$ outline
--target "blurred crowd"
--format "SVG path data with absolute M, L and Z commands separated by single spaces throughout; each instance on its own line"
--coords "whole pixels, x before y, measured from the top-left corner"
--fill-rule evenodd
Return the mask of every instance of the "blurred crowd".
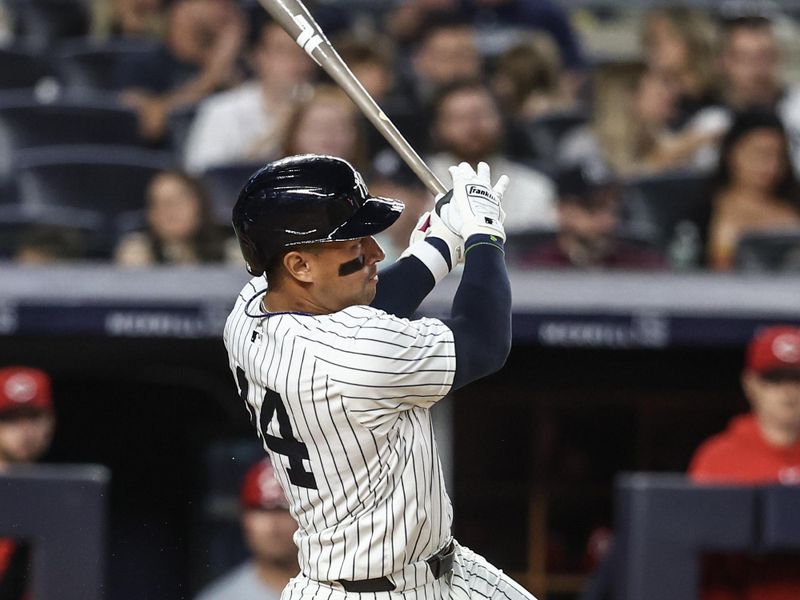
M 797 28 L 791 15 L 766 11 L 767 3 L 721 3 L 714 12 L 669 4 L 643 11 L 610 7 L 596 14 L 569 10 L 554 0 L 383 0 L 370 3 L 310 0 L 306 3 L 354 73 L 445 184 L 449 164 L 484 161 L 513 181 L 505 199 L 509 260 L 519 268 L 800 270 L 800 87 L 793 83 L 779 31 Z M 254 0 L 0 0 L 0 255 L 27 265 L 80 259 L 113 260 L 123 266 L 240 262 L 229 224 L 230 209 L 246 177 L 266 161 L 296 153 L 324 153 L 347 158 L 364 174 L 373 193 L 403 200 L 407 215 L 380 239 L 390 263 L 403 250 L 416 219 L 434 199 L 357 109 Z M 633 49 L 588 50 L 585 22 L 612 23 L 638 40 Z

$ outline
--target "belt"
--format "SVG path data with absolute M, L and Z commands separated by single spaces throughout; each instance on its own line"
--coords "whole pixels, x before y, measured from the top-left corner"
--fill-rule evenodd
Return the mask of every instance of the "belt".
M 396 589 L 395 585 L 387 576 L 377 578 L 353 581 L 349 580 L 338 580 L 335 582 L 340 584 L 346 592 L 364 593 L 368 593 L 392 591 Z M 455 552 L 455 547 L 452 540 L 448 545 L 429 558 L 425 560 L 429 567 L 433 576 L 438 579 L 452 571 L 453 567 Z

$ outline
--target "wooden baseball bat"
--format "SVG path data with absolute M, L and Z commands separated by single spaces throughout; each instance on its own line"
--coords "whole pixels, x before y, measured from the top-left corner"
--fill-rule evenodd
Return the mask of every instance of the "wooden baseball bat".
M 267 11 L 332 79 L 338 84 L 385 138 L 431 192 L 435 195 L 446 193 L 446 189 L 396 127 L 364 88 L 335 50 L 317 23 L 300 0 L 258 0 Z

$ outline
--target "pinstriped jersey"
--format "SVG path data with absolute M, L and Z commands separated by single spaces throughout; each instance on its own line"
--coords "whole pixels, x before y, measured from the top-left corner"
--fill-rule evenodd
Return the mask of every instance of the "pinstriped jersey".
M 290 509 L 299 526 L 295 536 L 302 573 L 317 581 L 369 579 L 391 574 L 406 565 L 429 557 L 447 543 L 451 536 L 452 508 L 445 487 L 429 409 L 451 389 L 455 370 L 455 349 L 452 331 L 440 320 L 425 318 L 417 320 L 402 319 L 368 306 L 353 306 L 332 314 L 264 313 L 260 303 L 267 284 L 262 278 L 253 278 L 241 292 L 225 326 L 224 339 L 236 384 L 276 469 L 276 475 L 290 502 Z

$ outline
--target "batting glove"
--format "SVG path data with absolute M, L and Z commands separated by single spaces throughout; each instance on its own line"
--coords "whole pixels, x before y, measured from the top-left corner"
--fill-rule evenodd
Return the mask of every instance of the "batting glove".
M 465 161 L 460 164 L 449 168 L 453 181 L 453 198 L 451 211 L 458 213 L 458 219 L 452 214 L 448 214 L 448 220 L 454 227 L 460 219 L 459 230 L 462 239 L 466 241 L 470 236 L 478 234 L 492 235 L 504 241 L 506 237 L 503 225 L 505 214 L 500 203 L 509 183 L 509 177 L 502 175 L 495 185 L 491 185 L 490 168 L 486 162 L 479 162 L 477 172 Z

